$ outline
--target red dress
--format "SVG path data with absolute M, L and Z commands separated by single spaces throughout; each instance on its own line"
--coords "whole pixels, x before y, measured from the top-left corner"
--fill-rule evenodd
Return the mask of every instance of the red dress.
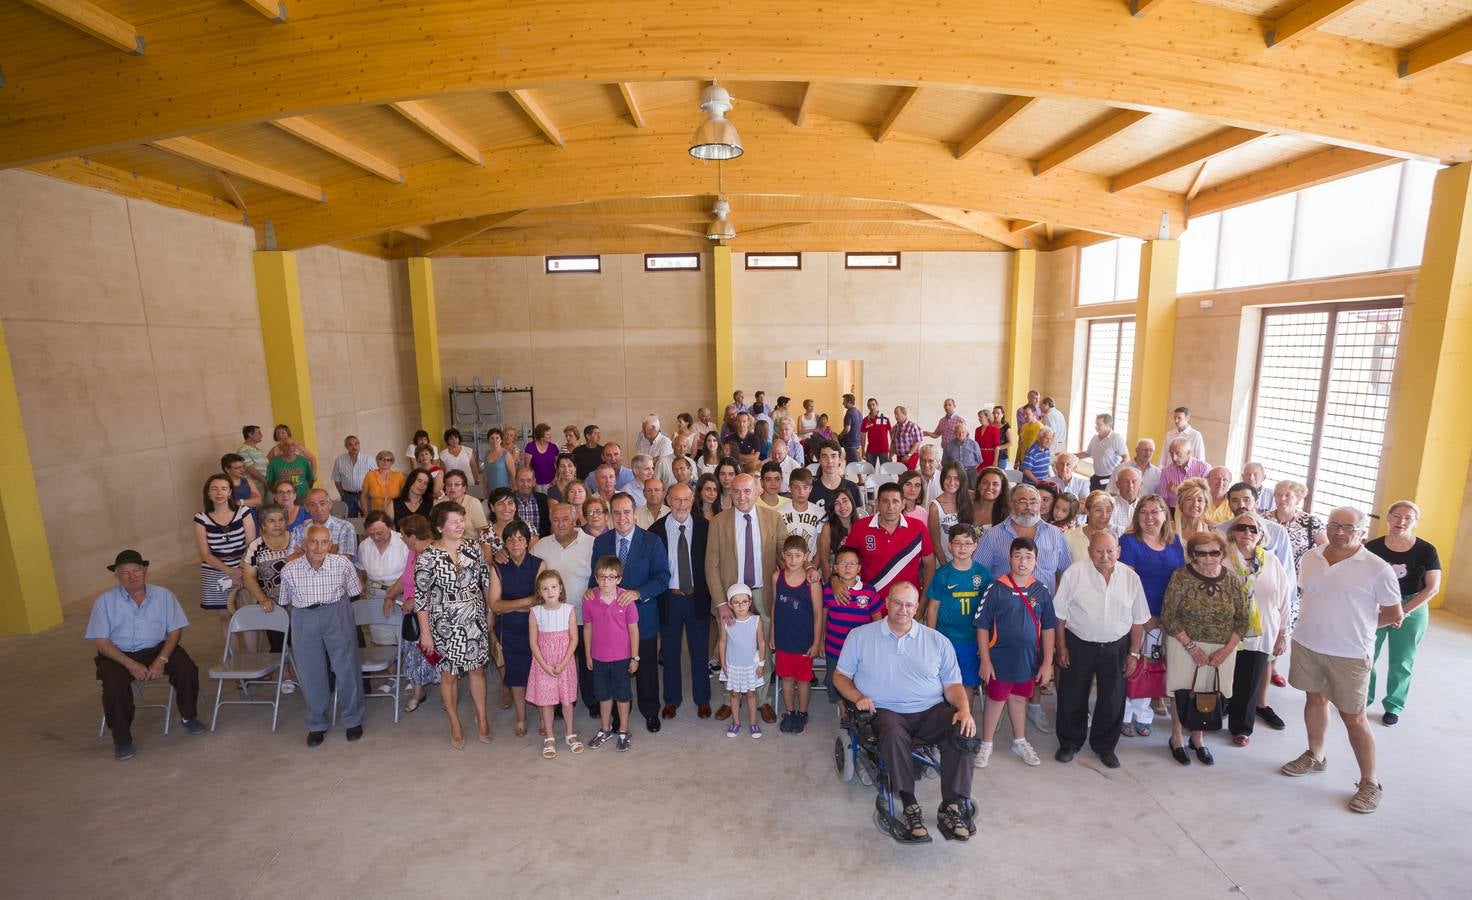
M 996 466 L 997 450 L 1001 443 L 1001 432 L 999 427 L 993 423 L 976 428 L 976 440 L 981 449 L 981 459 L 980 468 Z

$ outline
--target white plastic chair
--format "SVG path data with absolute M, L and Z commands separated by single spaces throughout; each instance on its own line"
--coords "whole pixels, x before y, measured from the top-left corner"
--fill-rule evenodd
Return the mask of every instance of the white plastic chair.
M 1023 480 L 1023 474 L 1019 469 L 1008 469 L 1004 470 L 1007 479 L 1010 484 L 1015 485 L 1021 483 Z
M 902 475 L 907 469 L 906 465 L 901 462 L 892 461 L 883 463 L 879 466 L 879 472 L 896 476 Z
M 867 462 L 861 461 L 857 461 L 846 464 L 845 472 L 848 477 L 862 484 L 871 476 L 875 474 L 875 468 Z
M 879 488 L 884 484 L 895 483 L 899 480 L 897 475 L 886 473 L 881 473 L 876 475 L 864 484 L 863 490 L 867 504 L 872 507 L 876 499 Z
M 160 709 L 163 713 L 163 735 L 169 735 L 171 712 L 175 698 L 175 691 L 172 684 L 164 677 L 156 681 L 148 682 L 147 686 L 167 688 L 167 695 L 162 703 L 149 703 L 144 693 L 145 683 L 134 680 L 132 684 L 137 697 L 134 710 L 145 709 Z M 99 721 L 98 738 L 103 737 L 106 731 L 106 714 L 104 713 Z M 98 680 L 96 684 L 101 685 L 102 681 Z
M 807 463 L 806 468 L 815 476 L 819 475 L 820 467 L 818 462 Z
M 394 705 L 394 722 L 399 722 L 401 689 L 404 676 L 398 662 L 402 659 L 403 644 L 402 633 L 402 611 L 396 608 L 390 617 L 383 616 L 381 601 L 367 600 L 352 601 L 352 609 L 356 626 L 388 625 L 393 627 L 397 635 L 396 643 L 392 646 L 371 644 L 360 649 L 359 654 L 361 674 L 370 678 L 390 682 L 394 689 L 392 694 L 365 691 L 365 698 L 393 699 Z M 338 709 L 338 687 L 341 683 L 341 675 L 334 686 L 331 720 L 336 724 Z
M 269 613 L 263 611 L 259 605 L 248 605 L 237 610 L 230 620 L 229 633 L 221 663 L 209 669 L 209 677 L 217 681 L 217 692 L 210 730 L 215 731 L 220 707 L 224 705 L 269 705 L 273 706 L 272 731 L 276 732 L 285 666 L 289 656 L 288 640 L 290 620 L 285 608 L 276 605 Z M 283 636 L 283 651 L 279 653 L 234 653 L 235 634 L 249 631 L 280 632 Z M 247 699 L 226 701 L 222 699 L 224 684 L 228 681 L 242 681 Z M 275 694 L 272 700 L 249 699 L 249 687 L 255 684 L 275 685 Z

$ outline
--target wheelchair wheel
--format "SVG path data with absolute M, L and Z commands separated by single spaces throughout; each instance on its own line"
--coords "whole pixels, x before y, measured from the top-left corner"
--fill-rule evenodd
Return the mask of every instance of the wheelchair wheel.
M 839 735 L 834 738 L 834 759 L 836 772 L 840 781 L 846 783 L 851 782 L 855 776 L 855 759 L 845 735 Z

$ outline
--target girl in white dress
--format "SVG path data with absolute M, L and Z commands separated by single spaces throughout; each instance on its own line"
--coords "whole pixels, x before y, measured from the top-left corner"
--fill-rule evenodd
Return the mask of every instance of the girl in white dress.
M 745 584 L 735 584 L 726 593 L 735 620 L 723 626 L 718 650 L 722 673 L 719 678 L 727 686 L 732 712 L 732 721 L 726 736 L 734 738 L 740 735 L 740 715 L 743 696 L 747 707 L 750 733 L 754 740 L 763 736 L 757 720 L 757 692 L 763 684 L 762 670 L 766 652 L 765 641 L 760 618 L 753 613 L 751 591 Z

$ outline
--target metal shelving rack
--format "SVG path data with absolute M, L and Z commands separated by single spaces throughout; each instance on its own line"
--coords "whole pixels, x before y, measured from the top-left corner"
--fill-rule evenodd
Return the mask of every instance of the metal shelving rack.
M 536 419 L 535 410 L 534 388 L 530 386 L 505 386 L 497 376 L 489 386 L 482 384 L 479 376 L 474 376 L 469 387 L 461 387 L 456 379 L 452 379 L 448 392 L 451 424 L 463 434 L 463 442 L 471 445 L 478 458 L 483 458 L 487 447 L 486 432 L 491 429 L 498 429 L 513 425 L 519 428 L 524 438 L 529 438 Z M 526 395 L 530 410 L 529 421 L 506 421 L 506 395 L 522 395 Z

